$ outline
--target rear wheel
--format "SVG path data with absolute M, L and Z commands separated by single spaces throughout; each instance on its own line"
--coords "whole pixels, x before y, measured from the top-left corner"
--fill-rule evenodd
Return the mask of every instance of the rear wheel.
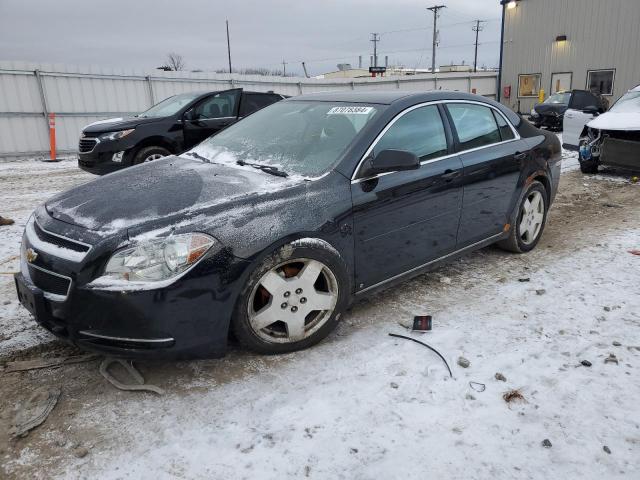
M 134 157 L 133 164 L 136 165 L 153 161 L 163 157 L 171 155 L 170 151 L 163 147 L 155 146 L 151 146 L 149 147 L 145 147 L 139 150 Z
M 259 353 L 270 354 L 284 353 L 306 348 L 319 342 L 335 327 L 347 303 L 349 292 L 347 271 L 339 254 L 326 242 L 315 240 L 312 244 L 301 241 L 285 245 L 266 258 L 250 276 L 237 304 L 233 321 L 233 329 L 236 336 L 243 345 Z
M 512 216 L 510 234 L 508 238 L 498 243 L 498 246 L 506 250 L 518 253 L 524 253 L 533 250 L 537 244 L 542 234 L 546 221 L 548 208 L 547 203 L 548 196 L 544 185 L 538 181 L 533 181 L 520 197 L 516 210 Z

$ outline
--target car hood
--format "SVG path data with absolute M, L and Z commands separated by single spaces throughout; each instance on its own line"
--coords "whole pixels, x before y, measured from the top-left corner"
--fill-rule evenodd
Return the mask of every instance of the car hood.
M 303 177 L 276 177 L 250 167 L 208 163 L 189 158 L 172 156 L 146 164 L 133 167 L 110 174 L 62 193 L 47 201 L 45 205 L 47 212 L 55 219 L 93 231 L 106 236 L 135 227 L 138 231 L 144 224 L 156 224 L 161 220 L 167 223 L 188 221 L 190 217 L 199 215 L 213 208 L 223 209 L 235 203 L 248 201 L 254 197 L 269 194 L 305 182 Z
M 102 133 L 134 128 L 140 125 L 157 122 L 163 119 L 164 117 L 145 118 L 143 117 L 121 117 L 117 118 L 113 118 L 94 122 L 84 127 L 83 132 L 86 133 Z
M 542 103 L 544 104 L 539 104 L 534 107 L 534 110 L 539 114 L 549 114 L 553 113 L 562 114 L 567 110 L 567 105 L 561 104 L 546 104 Z
M 588 127 L 599 130 L 616 130 L 625 131 L 640 130 L 640 112 L 620 112 L 610 111 L 598 116 L 587 124 Z

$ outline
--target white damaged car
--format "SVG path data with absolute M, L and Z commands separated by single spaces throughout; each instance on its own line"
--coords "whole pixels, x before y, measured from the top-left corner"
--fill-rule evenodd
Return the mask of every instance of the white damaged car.
M 596 173 L 600 164 L 608 165 L 636 171 L 640 171 L 640 84 L 620 98 L 607 112 L 600 115 L 596 111 L 566 112 L 564 122 L 563 147 L 567 149 L 579 150 L 579 159 L 581 171 L 585 173 Z

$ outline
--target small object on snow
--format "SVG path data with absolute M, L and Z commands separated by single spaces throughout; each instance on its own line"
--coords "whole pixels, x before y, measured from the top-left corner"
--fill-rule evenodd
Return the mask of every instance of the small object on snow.
M 632 249 L 627 252 L 633 255 L 640 256 L 640 249 Z
M 619 363 L 619 362 L 617 358 L 614 354 L 610 353 L 609 356 L 604 361 L 605 364 L 611 363 L 615 363 L 617 366 Z
M 74 450 L 74 455 L 78 458 L 84 458 L 89 452 L 89 450 L 87 448 L 83 447 L 79 447 L 75 449 Z
M 114 386 L 119 389 L 127 391 L 149 391 L 161 395 L 165 393 L 163 389 L 154 385 L 145 384 L 143 376 L 138 371 L 132 364 L 124 360 L 120 359 L 106 357 L 101 364 L 99 370 L 103 377 L 109 381 Z M 137 384 L 125 384 L 116 379 L 109 371 L 109 366 L 114 363 L 118 363 L 124 367 L 125 369 Z
M 552 446 L 552 444 L 549 439 L 544 439 L 542 442 L 542 446 L 546 448 L 551 448 Z
M 506 377 L 502 374 L 498 372 L 498 373 L 495 374 L 495 379 L 499 381 L 506 382 Z
M 603 451 L 607 453 L 607 454 L 611 454 L 611 452 L 610 448 L 606 445 L 603 446 Z
M 486 385 L 482 383 L 471 381 L 469 383 L 470 388 L 478 392 L 484 392 L 486 388 Z
M 422 315 L 420 316 L 414 316 L 412 331 L 419 332 L 424 332 L 432 330 L 432 315 Z
M 614 346 L 618 347 L 622 346 L 621 342 L 617 341 L 613 341 L 612 344 Z
M 391 382 L 390 385 L 390 387 L 394 389 L 398 389 L 399 385 L 397 383 L 393 382 Z
M 3 303 L 3 305 L 8 305 L 12 302 L 9 300 L 5 300 Z
M 637 183 L 639 179 L 638 176 L 632 176 L 630 180 L 631 180 L 631 183 Z
M 603 203 L 603 206 L 609 208 L 623 208 L 622 205 L 610 203 Z
M 536 289 L 535 291 L 537 295 L 544 295 L 546 292 L 546 290 L 544 289 Z
M 8 218 L 0 216 L 0 226 L 7 226 L 12 225 L 15 223 L 13 219 Z
M 83 355 L 58 357 L 50 358 L 8 362 L 4 371 L 4 373 L 23 371 L 46 368 L 54 368 L 66 365 L 92 361 L 100 356 L 96 354 L 85 354 Z
M 592 365 L 593 364 L 589 361 L 587 360 L 583 360 L 582 359 L 581 364 L 586 367 L 591 367 Z
M 524 277 L 526 278 L 519 278 L 518 281 L 522 283 L 529 282 L 530 282 L 530 278 L 528 277 Z
M 503 399 L 508 403 L 516 402 L 517 401 L 526 402 L 526 400 L 522 394 L 518 389 L 513 389 L 515 390 L 510 390 L 504 393 L 503 395 Z
M 497 280 L 499 284 L 500 283 L 504 283 L 503 284 L 507 282 L 507 278 L 505 277 L 501 277 Z
M 443 276 L 439 278 L 440 283 L 447 284 L 451 284 L 452 282 L 451 278 L 444 276 Z
M 604 311 L 609 312 L 611 311 L 611 307 L 607 306 L 604 306 L 603 309 Z
M 13 437 L 24 437 L 33 429 L 43 423 L 56 405 L 61 392 L 59 388 L 41 387 L 35 391 L 27 401 L 21 407 L 18 411 L 14 423 L 14 428 L 12 432 Z
M 460 356 L 458 359 L 457 363 L 460 367 L 464 368 L 468 368 L 470 365 L 470 361 L 464 357 Z
M 468 393 L 465 395 L 465 399 L 470 400 L 476 400 L 476 399 L 472 394 Z
M 445 364 L 450 374 L 450 377 L 453 378 L 452 372 L 446 360 L 436 349 L 425 343 L 413 338 L 401 335 L 390 333 L 388 335 L 393 337 L 406 339 L 422 345 L 426 347 L 431 350 L 439 356 Z

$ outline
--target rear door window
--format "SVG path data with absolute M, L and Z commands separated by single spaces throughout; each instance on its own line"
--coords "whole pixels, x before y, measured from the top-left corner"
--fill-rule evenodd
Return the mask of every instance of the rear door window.
M 446 104 L 456 129 L 461 150 L 467 150 L 501 142 L 501 135 L 499 130 L 491 108 L 475 104 L 453 103 L 451 104 Z
M 516 137 L 513 131 L 506 121 L 503 116 L 494 110 L 492 110 L 498 126 L 500 133 L 502 141 L 510 140 Z
M 437 106 L 433 105 L 416 108 L 398 119 L 381 138 L 375 147 L 375 154 L 388 149 L 408 151 L 415 154 L 422 161 L 447 154 L 447 142 L 443 123 Z

